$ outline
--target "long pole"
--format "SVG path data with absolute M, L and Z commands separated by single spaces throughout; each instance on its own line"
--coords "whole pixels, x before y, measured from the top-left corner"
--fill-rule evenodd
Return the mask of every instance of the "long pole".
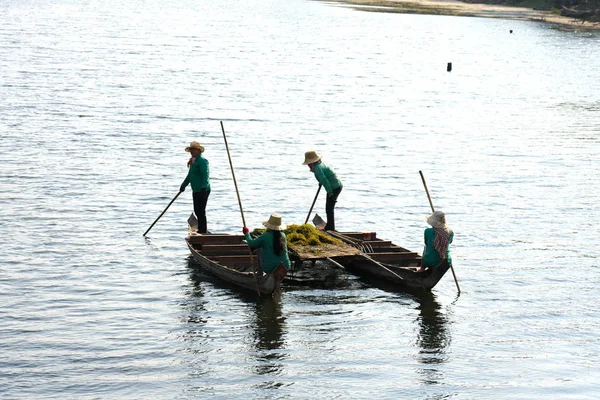
M 304 224 L 307 224 L 311 214 L 314 206 L 316 202 L 320 191 L 322 186 L 320 183 L 316 194 L 314 199 L 307 216 Z
M 224 128 L 223 123 L 224 122 L 220 121 L 221 126 L 229 161 L 233 179 L 238 201 L 244 228 L 246 225 L 243 210 L 241 201 L 238 188 L 234 170 L 228 146 L 228 144 Z
M 163 211 L 158 217 L 147 230 L 143 235 L 143 236 L 147 236 L 146 235 L 156 223 L 163 215 L 171 205 L 177 198 L 182 192 L 178 192 L 175 196 Z
M 421 172 L 423 171 L 419 171 L 427 196 L 429 201 L 432 212 L 435 212 L 435 210 L 428 190 L 423 173 Z M 461 292 L 453 266 L 450 264 L 451 269 L 459 294 Z
M 420 175 L 425 189 L 428 199 L 432 212 L 436 211 L 434 209 L 434 208 L 425 180 L 424 176 L 421 170 L 419 173 Z
M 228 144 L 224 128 L 222 120 L 220 122 L 221 126 L 228 157 L 232 174 L 233 179 L 238 201 L 239 206 L 244 227 L 246 227 L 245 219 L 244 215 L 240 196 L 239 192 L 232 162 L 228 146 Z M 260 298 L 260 292 L 256 275 L 256 271 L 253 268 L 253 273 L 255 281 L 257 293 Z M 249 247 L 250 261 L 253 266 L 253 258 L 252 251 Z

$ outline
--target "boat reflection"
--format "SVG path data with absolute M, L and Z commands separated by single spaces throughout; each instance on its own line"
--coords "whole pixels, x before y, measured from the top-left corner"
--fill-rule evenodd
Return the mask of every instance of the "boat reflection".
M 287 357 L 287 353 L 281 350 L 285 344 L 285 328 L 286 324 L 282 309 L 281 299 L 276 297 L 262 297 L 256 301 L 255 311 L 254 336 L 255 355 L 256 361 L 254 368 L 254 372 L 259 375 L 269 375 L 274 377 L 280 375 L 284 368 L 283 362 Z M 279 386 L 283 383 L 274 380 L 270 380 L 257 385 L 262 388 Z
M 448 361 L 447 350 L 451 341 L 450 334 L 448 328 L 448 318 L 443 312 L 440 304 L 433 293 L 424 293 L 414 297 L 419 311 L 418 322 L 418 331 L 417 344 L 420 348 L 419 354 L 417 360 L 422 366 L 418 368 L 418 375 L 422 377 L 423 382 L 430 385 L 438 384 L 443 381 L 443 369 L 439 367 Z
M 281 293 L 271 296 L 264 296 L 258 297 L 254 292 L 241 289 L 204 272 L 192 261 L 191 256 L 188 265 L 190 272 L 190 277 L 196 289 L 189 294 L 195 296 L 204 282 L 208 282 L 216 288 L 228 289 L 235 298 L 245 305 L 241 308 L 249 311 L 243 317 L 247 318 L 247 325 L 253 338 L 247 351 L 255 359 L 251 367 L 253 374 L 271 376 L 275 377 L 281 374 L 283 367 L 283 360 L 287 357 L 287 353 L 280 350 L 285 346 L 286 321 L 282 311 L 282 304 Z M 275 379 L 267 379 L 255 386 L 259 388 L 269 388 L 281 386 L 283 384 Z
M 283 334 L 284 332 L 285 318 L 282 313 L 282 309 L 281 300 L 273 297 L 261 297 L 256 303 L 256 314 L 254 335 L 256 350 L 273 350 L 281 348 L 284 343 Z

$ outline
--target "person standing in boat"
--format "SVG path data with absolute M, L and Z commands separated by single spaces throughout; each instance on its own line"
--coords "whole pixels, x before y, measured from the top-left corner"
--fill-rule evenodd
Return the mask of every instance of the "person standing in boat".
M 310 171 L 314 173 L 316 179 L 325 189 L 327 193 L 326 208 L 327 221 L 324 230 L 335 230 L 334 210 L 338 197 L 342 190 L 343 186 L 341 181 L 337 176 L 334 170 L 321 161 L 321 157 L 316 151 L 312 150 L 305 153 L 305 160 L 303 165 L 308 165 Z
M 427 222 L 433 227 L 425 229 L 424 236 L 425 247 L 423 252 L 422 265 L 418 272 L 423 271 L 428 268 L 432 268 L 436 267 L 446 260 L 452 266 L 452 261 L 450 253 L 450 245 L 453 241 L 454 233 L 446 224 L 446 219 L 443 211 L 435 211 L 432 215 L 428 217 Z
M 291 264 L 289 259 L 286 235 L 282 230 L 286 228 L 282 224 L 281 216 L 277 214 L 271 214 L 268 220 L 262 223 L 268 230 L 255 239 L 250 236 L 248 227 L 243 227 L 243 232 L 246 240 L 251 249 L 259 249 L 259 264 L 264 272 L 269 273 L 273 271 L 282 263 L 287 271 Z
M 189 146 L 185 148 L 185 151 L 191 153 L 191 157 L 188 162 L 188 173 L 180 188 L 180 192 L 184 191 L 187 185 L 191 183 L 193 194 L 193 202 L 194 212 L 198 220 L 198 233 L 207 233 L 207 228 L 206 207 L 208 198 L 211 191 L 210 184 L 209 161 L 201 155 L 205 149 L 197 141 L 192 141 Z

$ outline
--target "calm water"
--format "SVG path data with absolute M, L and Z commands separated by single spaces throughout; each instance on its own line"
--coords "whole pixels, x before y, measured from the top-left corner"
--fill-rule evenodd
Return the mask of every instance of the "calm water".
M 544 24 L 486 19 L 368 13 L 305 0 L 241 1 L 0 1 L 0 398 L 21 398 L 258 398 L 593 399 L 600 390 L 599 285 L 600 34 L 564 32 Z M 280 301 L 259 299 L 231 288 L 193 267 L 183 239 L 191 206 L 190 190 L 178 199 L 145 239 L 141 236 L 177 192 L 186 172 L 185 146 L 194 139 L 204 144 L 212 170 L 212 192 L 207 209 L 211 231 L 237 233 L 243 227 L 219 122 L 224 121 L 247 224 L 254 229 L 272 212 L 280 212 L 287 223 L 303 222 L 318 185 L 302 162 L 304 152 L 315 147 L 334 166 L 346 185 L 338 204 L 338 230 L 369 230 L 419 252 L 429 206 L 418 172 L 423 170 L 436 208 L 445 210 L 456 235 L 453 256 L 462 293 L 459 297 L 449 273 L 428 297 L 414 297 L 345 275 L 336 287 L 285 287 Z M 325 196 L 321 197 L 315 209 L 323 216 Z

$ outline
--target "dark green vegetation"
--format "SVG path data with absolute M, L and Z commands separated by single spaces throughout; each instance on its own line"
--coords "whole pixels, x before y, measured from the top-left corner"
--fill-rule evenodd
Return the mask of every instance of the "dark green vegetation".
M 530 8 L 538 10 L 551 11 L 562 16 L 577 18 L 591 22 L 600 22 L 600 0 L 526 0 L 522 1 L 518 0 L 463 0 L 467 3 L 502 5 Z
M 289 225 L 284 231 L 287 237 L 288 243 L 303 246 L 316 246 L 324 244 L 333 244 L 338 245 L 343 244 L 341 240 L 332 237 L 318 230 L 314 227 L 308 224 L 301 225 Z M 252 234 L 255 236 L 262 234 L 266 229 L 260 229 L 258 228 L 253 230 Z

